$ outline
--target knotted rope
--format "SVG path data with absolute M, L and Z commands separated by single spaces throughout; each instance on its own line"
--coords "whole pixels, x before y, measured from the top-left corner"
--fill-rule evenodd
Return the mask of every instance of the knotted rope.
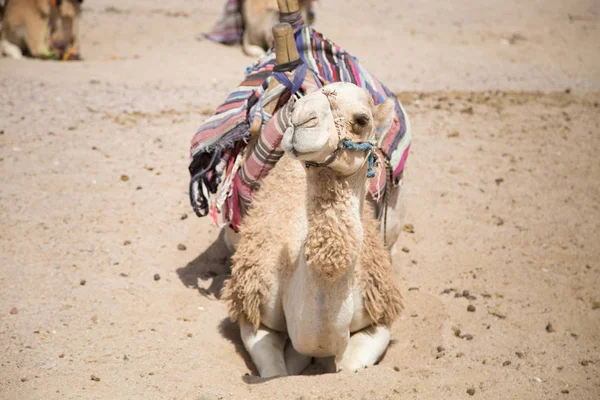
M 353 151 L 369 151 L 368 160 L 368 164 L 367 177 L 372 179 L 375 175 L 374 169 L 375 159 L 375 145 L 371 141 L 363 142 L 354 142 L 348 139 L 344 139 L 342 143 L 343 148 Z

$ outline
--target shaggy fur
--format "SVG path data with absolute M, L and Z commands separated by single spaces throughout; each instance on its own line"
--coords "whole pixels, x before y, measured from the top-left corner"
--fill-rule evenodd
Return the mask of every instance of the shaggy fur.
M 305 213 L 302 209 L 305 205 L 306 181 L 305 174 L 298 162 L 284 157 L 275 167 L 264 181 L 240 229 L 240 240 L 232 259 L 232 275 L 223 288 L 222 297 L 227 302 L 230 319 L 235 322 L 243 316 L 258 329 L 260 322 L 260 308 L 269 292 L 273 276 L 292 264 L 289 248 L 286 244 L 287 232 L 284 227 L 293 225 L 291 221 L 300 221 Z M 282 199 L 282 188 L 286 188 L 285 193 L 286 200 Z
M 369 152 L 362 149 L 337 150 L 345 139 L 358 143 L 374 138 L 377 128 L 390 122 L 393 114 L 393 103 L 388 100 L 374 107 L 368 92 L 352 84 L 334 84 L 322 90 L 311 93 L 298 100 L 291 111 L 290 125 L 282 139 L 282 147 L 286 152 L 264 180 L 242 225 L 240 242 L 233 258 L 232 277 L 225 285 L 223 296 L 227 303 L 231 319 L 239 322 L 242 341 L 256 364 L 262 378 L 301 372 L 310 362 L 311 357 L 335 357 L 336 370 L 355 370 L 374 364 L 389 346 L 390 327 L 402 309 L 402 299 L 392 272 L 390 256 L 377 229 L 378 223 L 370 208 L 365 209 Z M 287 339 L 297 354 L 290 358 L 285 350 Z
M 344 207 L 339 204 L 332 205 L 333 200 L 345 196 L 349 182 L 339 179 L 332 185 L 330 180 L 314 189 L 322 202 L 313 206 L 318 215 L 307 216 L 307 175 L 300 164 L 285 155 L 264 181 L 261 189 L 258 193 L 240 231 L 241 239 L 233 258 L 232 275 L 225 285 L 222 295 L 227 304 L 230 318 L 234 322 L 243 316 L 258 329 L 261 317 L 260 308 L 270 292 L 273 277 L 283 270 L 289 272 L 297 260 L 297 254 L 293 256 L 294 251 L 299 251 L 302 243 L 285 244 L 289 234 L 286 228 L 304 225 L 295 223 L 303 218 L 320 223 L 307 229 L 306 254 L 312 265 L 317 265 L 323 280 L 331 280 L 343 273 L 353 258 L 353 250 L 361 249 L 357 273 L 366 310 L 375 322 L 389 326 L 396 320 L 403 308 L 401 294 L 395 283 L 389 252 L 384 248 L 376 221 L 371 212 L 365 210 L 362 220 L 363 224 L 361 228 L 354 226 L 353 221 L 337 218 Z M 364 229 L 363 243 L 359 248 L 357 229 Z M 326 169 L 321 169 L 316 173 L 327 175 L 332 174 Z
M 364 304 L 367 311 L 371 317 L 376 323 L 390 326 L 399 316 L 404 307 L 401 294 L 394 280 L 390 253 L 383 246 L 381 242 L 381 236 L 378 230 L 376 221 L 368 213 L 364 213 L 363 220 L 364 238 L 360 258 L 359 279 L 361 286 Z
M 309 185 L 308 206 L 307 216 L 309 229 L 305 247 L 306 262 L 315 270 L 317 276 L 327 281 L 336 280 L 353 264 L 357 256 L 357 251 L 360 247 L 360 234 L 363 230 L 347 212 L 351 209 L 350 182 L 329 169 L 324 168 L 311 172 L 313 185 Z

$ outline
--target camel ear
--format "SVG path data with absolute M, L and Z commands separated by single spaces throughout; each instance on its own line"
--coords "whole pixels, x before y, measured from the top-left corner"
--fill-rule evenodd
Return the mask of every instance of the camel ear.
M 384 134 L 389 130 L 393 122 L 395 115 L 395 103 L 392 98 L 388 98 L 383 102 L 374 107 L 373 113 L 377 138 L 381 137 Z

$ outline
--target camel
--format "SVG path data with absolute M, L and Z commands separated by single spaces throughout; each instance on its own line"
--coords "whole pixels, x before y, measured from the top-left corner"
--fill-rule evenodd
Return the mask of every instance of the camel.
M 242 36 L 242 49 L 246 55 L 254 57 L 262 57 L 273 43 L 272 27 L 280 21 L 280 11 L 284 14 L 289 14 L 290 10 L 288 4 L 288 0 L 243 0 L 241 3 L 241 10 L 244 26 L 244 30 Z M 300 12 L 304 20 L 311 23 L 313 18 L 310 9 L 310 3 L 315 0 L 298 0 L 298 4 Z
M 35 58 L 72 60 L 80 58 L 78 51 L 78 31 L 82 0 L 8 0 L 5 6 L 2 27 L 0 34 L 0 48 L 3 55 L 16 59 L 21 59 L 24 53 Z
M 368 176 L 373 173 L 372 146 L 378 127 L 388 126 L 394 114 L 394 103 L 390 98 L 375 107 L 369 92 L 351 83 L 332 83 L 295 101 L 288 102 L 279 112 L 290 120 L 281 144 L 286 153 L 264 180 L 242 225 L 236 251 L 232 258 L 232 275 L 223 288 L 222 296 L 226 301 L 230 319 L 239 324 L 242 340 L 262 378 L 300 374 L 314 358 L 334 358 L 336 371 L 354 371 L 378 363 L 390 343 L 390 328 L 403 309 L 402 298 L 393 276 L 390 252 L 384 245 L 372 208 L 364 206 Z

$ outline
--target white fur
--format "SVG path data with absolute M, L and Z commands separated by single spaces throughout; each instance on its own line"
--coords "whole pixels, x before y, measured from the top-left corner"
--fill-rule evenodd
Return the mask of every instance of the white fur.
M 0 40 L 0 44 L 2 55 L 15 59 L 21 59 L 23 58 L 23 54 L 21 49 L 16 45 L 9 42 L 5 40 Z

